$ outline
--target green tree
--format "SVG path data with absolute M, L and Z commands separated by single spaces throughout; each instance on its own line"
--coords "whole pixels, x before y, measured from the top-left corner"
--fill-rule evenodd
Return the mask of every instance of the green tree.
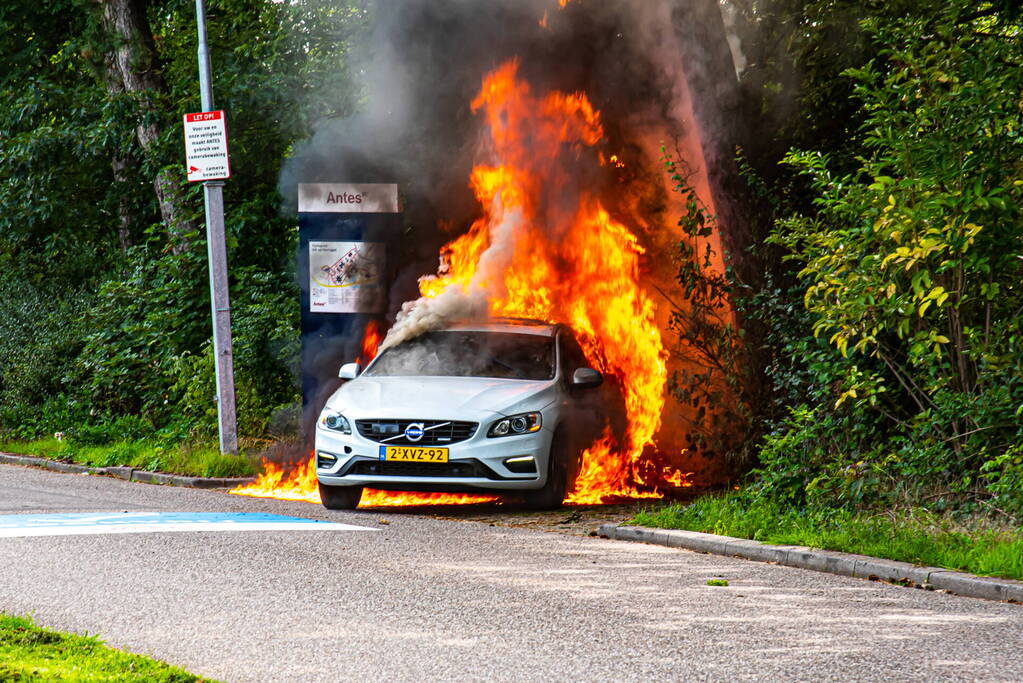
M 184 182 L 181 115 L 199 109 L 193 3 L 179 0 L 70 0 L 51 3 L 10 3 L 0 9 L 0 110 L 0 156 L 6 161 L 0 183 L 0 429 L 29 436 L 134 413 L 179 435 L 211 432 L 212 365 L 206 362 L 210 332 L 204 237 L 197 228 L 202 209 L 200 188 Z M 258 437 L 274 410 L 297 396 L 292 376 L 297 343 L 297 294 L 292 269 L 295 222 L 281 213 L 277 184 L 281 164 L 296 140 L 307 138 L 316 120 L 350 114 L 358 103 L 358 90 L 347 83 L 347 60 L 351 46 L 367 25 L 367 12 L 358 3 L 270 3 L 239 0 L 212 0 L 207 5 L 217 107 L 227 111 L 234 175 L 224 191 L 235 329 L 237 382 L 246 433 Z

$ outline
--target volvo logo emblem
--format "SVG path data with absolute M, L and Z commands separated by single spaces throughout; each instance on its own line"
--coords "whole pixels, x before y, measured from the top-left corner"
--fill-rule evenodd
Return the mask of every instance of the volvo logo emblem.
M 414 443 L 420 441 L 423 437 L 425 433 L 424 425 L 421 423 L 412 423 L 407 426 L 404 432 L 404 434 L 407 440 Z

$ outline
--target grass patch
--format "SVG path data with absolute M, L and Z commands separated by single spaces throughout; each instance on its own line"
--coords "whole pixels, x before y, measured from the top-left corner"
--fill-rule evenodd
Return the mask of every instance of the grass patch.
M 751 539 L 773 544 L 798 545 L 865 555 L 992 576 L 1023 580 L 1023 528 L 996 525 L 989 520 L 962 521 L 917 509 L 880 513 L 822 509 L 796 509 L 761 499 L 752 499 L 741 492 L 730 492 L 723 495 L 706 495 L 688 504 L 677 504 L 638 513 L 631 522 L 643 526 L 680 529 Z
M 48 438 L 29 441 L 0 441 L 0 451 L 35 456 L 96 467 L 127 466 L 142 470 L 157 471 L 203 477 L 241 477 L 254 475 L 257 469 L 250 457 L 246 455 L 233 456 L 221 454 L 217 445 L 189 445 L 169 446 L 146 440 L 125 440 L 102 444 L 85 444 L 70 440 L 58 440 L 54 438 Z
M 95 637 L 67 634 L 36 626 L 30 619 L 0 613 L 0 680 L 33 682 L 56 681 L 76 682 L 81 681 L 105 681 L 179 683 L 209 681 L 157 660 L 109 648 Z

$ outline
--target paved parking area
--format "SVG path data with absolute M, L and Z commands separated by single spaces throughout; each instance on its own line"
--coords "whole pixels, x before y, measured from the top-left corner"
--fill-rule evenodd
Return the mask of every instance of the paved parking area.
M 200 674 L 231 681 L 422 680 L 699 680 L 783 678 L 789 680 L 1023 680 L 1023 607 L 655 546 L 376 510 L 334 513 L 314 505 L 239 497 L 217 492 L 135 484 L 118 480 L 0 466 L 0 514 L 83 512 L 268 513 L 375 528 L 377 532 L 251 530 L 0 538 L 0 611 L 32 614 L 44 625 L 99 635 L 113 645 L 156 656 Z M 728 578 L 728 587 L 707 586 L 707 580 Z

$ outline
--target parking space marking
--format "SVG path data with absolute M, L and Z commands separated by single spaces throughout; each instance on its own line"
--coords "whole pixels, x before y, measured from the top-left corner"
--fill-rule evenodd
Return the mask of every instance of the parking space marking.
M 143 512 L 9 514 L 0 516 L 0 538 L 42 536 L 213 531 L 304 531 L 379 531 L 374 528 L 265 513 Z

